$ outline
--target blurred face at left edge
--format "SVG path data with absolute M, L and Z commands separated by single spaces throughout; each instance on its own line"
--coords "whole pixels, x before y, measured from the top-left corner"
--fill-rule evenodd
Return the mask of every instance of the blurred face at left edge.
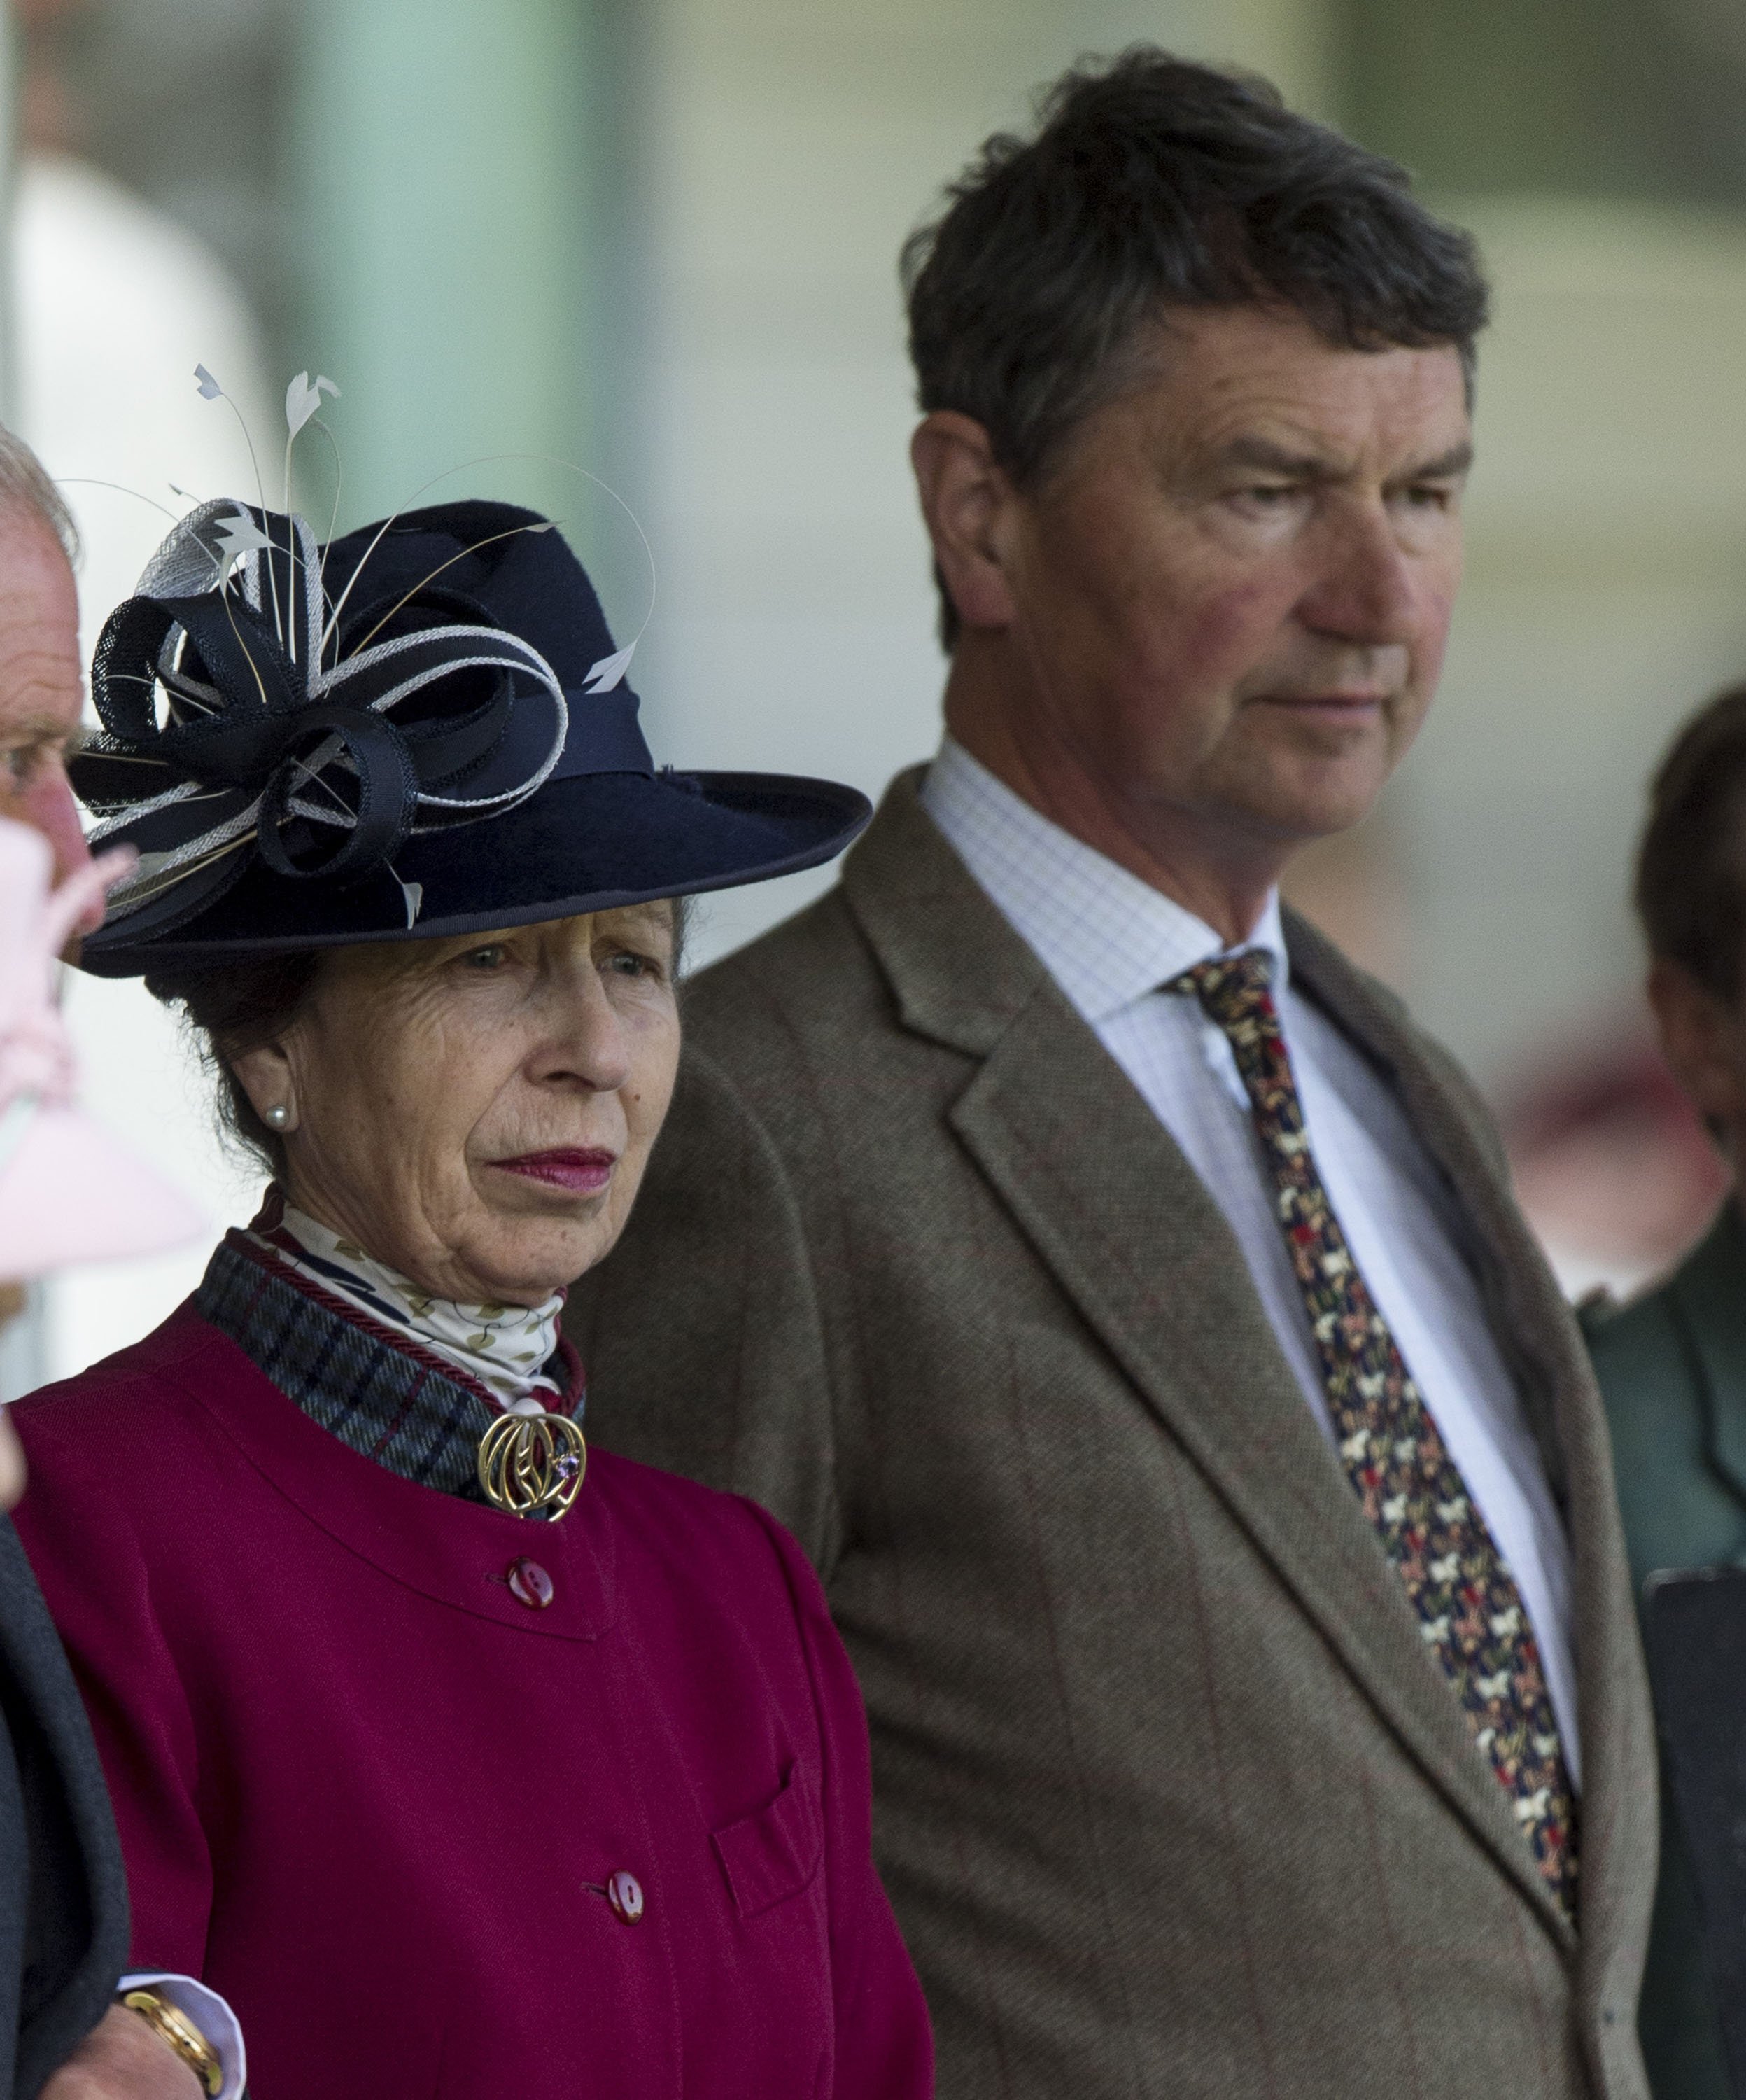
M 68 747 L 79 725 L 83 693 L 76 586 L 70 563 L 53 530 L 29 510 L 14 506 L 0 510 L 0 814 L 29 824 L 46 837 L 55 854 L 56 880 L 62 879 L 90 859 L 65 765 Z
M 70 562 L 55 532 L 29 510 L 14 506 L 0 510 L 0 815 L 29 824 L 49 839 L 59 880 L 90 859 L 65 766 L 66 748 L 79 723 L 83 698 L 76 588 Z M 14 1506 L 24 1485 L 22 1454 L 9 1421 L 0 1415 L 0 1510 Z M 0 1326 L 21 1309 L 23 1293 L 15 1285 L 0 1278 Z

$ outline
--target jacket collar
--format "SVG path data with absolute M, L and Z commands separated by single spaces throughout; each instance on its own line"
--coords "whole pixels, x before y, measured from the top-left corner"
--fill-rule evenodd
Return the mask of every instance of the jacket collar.
M 502 1406 L 487 1387 L 403 1330 L 390 1330 L 276 1256 L 254 1233 L 231 1231 L 215 1251 L 192 1302 L 199 1314 L 242 1349 L 256 1367 L 309 1417 L 360 1455 L 407 1480 L 478 1502 L 485 1500 L 477 1477 L 477 1445 Z M 584 1395 L 580 1361 L 566 1339 L 554 1363 L 566 1385 L 558 1404 L 580 1418 Z
M 1260 947 L 1272 955 L 1276 996 L 1290 980 L 1277 891 L 1271 893 L 1254 930 L 1232 949 L 1214 928 L 1142 879 L 1064 829 L 1025 801 L 948 735 L 918 790 L 926 814 L 1013 929 L 1038 955 L 1072 1006 L 1096 1027 L 1209 959 Z
M 975 1055 L 986 1055 L 1050 980 L 1042 960 L 1013 933 L 998 908 L 972 878 L 922 807 L 918 791 L 926 768 L 915 767 L 897 775 L 869 827 L 844 860 L 843 881 L 847 900 L 880 960 L 906 1028 L 919 1035 Z
M 179 1387 L 253 1471 L 320 1531 L 400 1586 L 470 1615 L 533 1638 L 592 1642 L 611 1630 L 617 1612 L 615 1520 L 601 1479 L 593 1474 L 562 1521 L 536 1523 L 455 1493 L 440 1493 L 355 1449 L 303 1408 L 231 1336 L 213 1324 L 191 1299 L 135 1351 L 139 1368 Z M 517 1561 L 532 1557 L 552 1577 L 555 1594 L 545 1608 L 528 1609 L 511 1586 Z M 342 1321 L 327 1326 L 327 1336 L 340 1347 Z
M 1707 1454 L 1710 1463 L 1731 1491 L 1746 1501 L 1746 1230 L 1733 1199 L 1725 1203 L 1707 1235 L 1676 1272 L 1669 1289 L 1692 1348 L 1704 1388 Z

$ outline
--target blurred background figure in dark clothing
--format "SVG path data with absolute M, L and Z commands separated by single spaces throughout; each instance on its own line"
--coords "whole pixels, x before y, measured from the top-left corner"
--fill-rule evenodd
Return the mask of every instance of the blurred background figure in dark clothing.
M 1716 1567 L 1746 1562 L 1746 1224 L 1741 1220 L 1739 1176 L 1746 1156 L 1746 684 L 1710 701 L 1682 730 L 1656 775 L 1638 868 L 1635 898 L 1650 954 L 1648 992 L 1666 1061 L 1724 1162 L 1722 1201 L 1707 1233 L 1669 1277 L 1624 1306 L 1597 1301 L 1583 1315 L 1614 1438 L 1616 1469 L 1634 1581 L 1641 1602 L 1645 1582 L 1657 1571 Z M 1670 1807 L 1664 1777 L 1662 1870 L 1640 2014 L 1641 2038 L 1656 2100 L 1727 2100 L 1731 2092 L 1704 1968 L 1690 1852 Z

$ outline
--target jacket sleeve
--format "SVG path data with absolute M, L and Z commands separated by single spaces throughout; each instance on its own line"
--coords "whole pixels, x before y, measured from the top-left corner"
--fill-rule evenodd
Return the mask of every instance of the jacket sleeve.
M 928 2100 L 934 2090 L 932 2032 L 924 1996 L 873 1860 L 871 1822 L 872 1785 L 866 1718 L 852 1665 L 831 1620 L 823 1590 L 795 1540 L 759 1511 L 783 1567 L 813 1688 L 819 1732 L 825 1873 L 827 1883 L 836 2030 L 831 2100 Z
M 153 1573 L 97 1432 L 62 1437 L 54 1423 L 55 1409 L 24 1407 L 20 1420 L 30 1466 L 30 1484 L 14 1520 L 60 1633 L 91 1723 L 120 1833 L 133 1912 L 131 1968 L 200 1976 L 204 1970 L 212 1892 L 211 1855 L 197 1807 L 197 1730 L 155 1604 Z
M 604 1449 L 755 1499 L 799 1538 L 815 1566 L 827 1574 L 841 1546 L 831 1392 L 813 1259 L 797 1195 L 783 1158 L 763 1123 L 718 1065 L 688 1045 L 671 1110 L 627 1229 L 615 1251 L 572 1290 L 564 1321 L 588 1370 L 587 1432 Z

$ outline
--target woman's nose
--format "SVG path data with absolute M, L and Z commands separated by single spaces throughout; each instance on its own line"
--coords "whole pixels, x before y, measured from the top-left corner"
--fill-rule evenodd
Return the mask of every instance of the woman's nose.
M 631 1058 L 626 1030 L 592 961 L 567 980 L 553 1001 L 546 1040 L 539 1054 L 536 1076 L 542 1079 L 579 1081 L 593 1092 L 616 1092 L 629 1077 Z

